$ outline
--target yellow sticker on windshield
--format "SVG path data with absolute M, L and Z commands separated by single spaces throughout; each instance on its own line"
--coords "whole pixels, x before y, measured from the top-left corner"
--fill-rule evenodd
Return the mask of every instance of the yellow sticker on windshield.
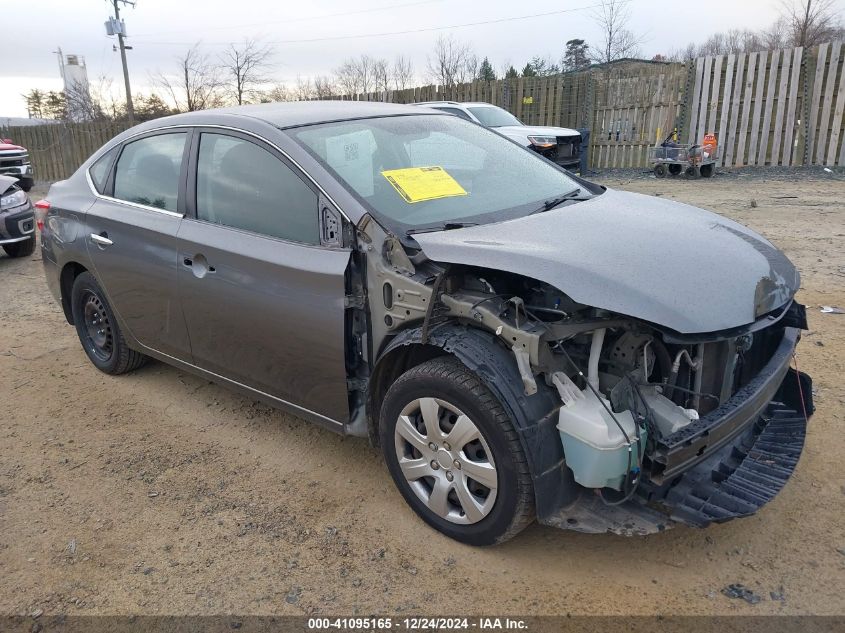
M 453 177 L 441 167 L 436 166 L 397 169 L 382 171 L 382 175 L 386 178 L 407 203 L 412 203 L 441 198 L 467 195 L 467 193 Z

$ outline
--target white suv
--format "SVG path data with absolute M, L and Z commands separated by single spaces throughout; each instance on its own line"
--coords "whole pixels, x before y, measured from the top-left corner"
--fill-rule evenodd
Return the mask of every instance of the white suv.
M 509 112 L 501 108 L 488 103 L 476 102 L 433 101 L 413 104 L 440 110 L 489 128 L 539 153 L 562 167 L 575 171 L 580 171 L 580 157 L 581 135 L 575 130 L 567 128 L 525 125 Z

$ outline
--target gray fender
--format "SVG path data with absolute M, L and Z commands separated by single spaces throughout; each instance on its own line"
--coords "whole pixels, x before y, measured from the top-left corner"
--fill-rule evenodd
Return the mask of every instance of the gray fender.
M 383 375 L 386 366 L 408 351 L 408 346 L 418 346 L 422 361 L 444 353 L 455 356 L 468 368 L 475 373 L 499 400 L 511 419 L 518 434 L 528 462 L 534 484 L 536 511 L 540 519 L 577 499 L 579 487 L 572 478 L 571 472 L 565 465 L 562 446 L 556 426 L 559 401 L 554 391 L 539 380 L 537 394 L 526 396 L 513 354 L 493 334 L 477 328 L 450 323 L 431 328 L 427 343 L 423 344 L 420 328 L 403 331 L 387 344 L 377 359 L 373 374 L 374 378 Z M 371 411 L 377 411 L 381 403 L 371 402 Z M 409 369 L 411 365 L 403 367 L 402 371 Z

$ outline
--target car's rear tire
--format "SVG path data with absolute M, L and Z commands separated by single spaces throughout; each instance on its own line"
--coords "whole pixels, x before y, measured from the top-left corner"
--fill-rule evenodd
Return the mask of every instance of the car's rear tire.
M 75 327 L 84 350 L 93 364 L 104 373 L 115 375 L 126 373 L 143 365 L 147 357 L 139 352 L 129 348 L 121 332 L 117 321 L 104 293 L 93 275 L 86 271 L 77 276 L 73 283 L 71 295 L 71 305 Z
M 453 539 L 473 545 L 488 545 L 502 542 L 516 535 L 534 520 L 534 492 L 528 464 L 519 439 L 511 421 L 501 404 L 480 379 L 454 357 L 437 357 L 407 371 L 389 388 L 382 404 L 379 427 L 381 445 L 391 476 L 408 504 L 430 525 Z
M 3 245 L 3 249 L 9 257 L 16 258 L 32 255 L 35 249 L 36 239 L 34 235 L 26 240 Z

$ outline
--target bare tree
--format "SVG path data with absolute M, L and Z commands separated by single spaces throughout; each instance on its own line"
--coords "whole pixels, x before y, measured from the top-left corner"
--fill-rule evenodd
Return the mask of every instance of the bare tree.
M 260 44 L 257 40 L 246 38 L 240 45 L 231 44 L 220 56 L 221 69 L 226 81 L 226 90 L 234 99 L 238 105 L 242 105 L 246 99 L 256 94 L 260 86 L 267 83 L 268 79 L 265 74 L 274 50 L 269 46 Z
M 88 81 L 74 81 L 64 89 L 67 115 L 69 120 L 78 122 L 100 120 L 106 118 L 105 113 L 101 104 L 92 94 Z M 103 77 L 100 81 L 104 81 Z
M 760 34 L 764 49 L 772 50 L 786 47 L 790 38 L 789 31 L 789 26 L 785 18 L 782 16 L 767 28 L 762 30 Z
M 298 75 L 296 81 L 293 91 L 294 100 L 301 101 L 313 99 L 315 95 L 314 85 L 309 77 L 302 77 Z
M 363 93 L 368 93 L 380 89 L 384 82 L 384 78 L 387 74 L 388 63 L 384 60 L 373 58 L 367 55 L 363 55 L 358 58 L 349 58 L 339 67 L 334 72 L 337 84 L 344 94 L 351 96 Z
M 75 82 L 66 88 L 64 92 L 68 118 L 73 121 L 91 121 L 123 118 L 126 114 L 126 105 L 124 100 L 116 97 L 112 79 L 104 75 L 100 75 L 93 83 L 83 82 Z M 143 100 L 140 94 L 138 100 Z M 157 95 L 150 94 L 151 98 Z
M 212 64 L 208 56 L 201 51 L 198 42 L 184 54 L 177 57 L 178 71 L 176 75 L 169 75 L 159 72 L 153 81 L 166 91 L 178 109 L 182 111 L 194 111 L 219 106 L 223 104 L 222 84 L 217 67 Z
M 334 70 L 335 82 L 342 95 L 352 96 L 356 94 L 358 87 L 358 76 L 356 66 L 352 60 L 348 60 Z
M 478 60 L 468 45 L 459 42 L 451 35 L 439 35 L 436 41 L 433 54 L 428 57 L 427 64 L 428 72 L 431 78 L 440 85 L 450 87 L 462 82 L 473 76 L 477 70 Z
M 403 90 L 409 87 L 413 80 L 413 68 L 411 60 L 400 54 L 395 57 L 392 67 L 392 75 L 394 86 L 396 90 Z
M 630 17 L 630 13 L 626 5 L 628 0 L 601 0 L 600 5 L 594 13 L 594 18 L 602 31 L 602 46 L 595 48 L 598 63 L 608 63 L 619 59 L 638 56 L 641 39 L 634 35 L 627 27 Z
M 313 81 L 315 98 L 320 99 L 327 99 L 335 95 L 335 84 L 331 77 L 327 76 L 316 76 Z
M 373 83 L 376 91 L 383 93 L 386 100 L 386 94 L 390 89 L 390 67 L 388 61 L 384 59 L 375 59 L 373 62 Z
M 262 97 L 262 101 L 267 102 L 284 102 L 293 100 L 293 97 L 288 86 L 282 83 L 277 83 L 272 86 L 263 92 Z
M 809 47 L 841 37 L 843 33 L 843 28 L 838 14 L 834 8 L 834 0 L 783 0 L 783 14 L 791 40 L 793 46 Z
M 733 29 L 711 35 L 701 45 L 691 44 L 685 48 L 670 54 L 670 60 L 685 61 L 699 56 L 744 53 L 795 46 L 811 47 L 827 41 L 833 41 L 845 37 L 845 29 L 833 6 L 833 0 L 798 0 L 791 3 L 785 0 L 783 14 L 768 27 L 759 31 Z
M 459 83 L 472 82 L 477 76 L 480 65 L 480 61 L 477 55 L 468 48 L 467 49 L 464 60 L 464 62 L 459 69 L 457 78 Z

